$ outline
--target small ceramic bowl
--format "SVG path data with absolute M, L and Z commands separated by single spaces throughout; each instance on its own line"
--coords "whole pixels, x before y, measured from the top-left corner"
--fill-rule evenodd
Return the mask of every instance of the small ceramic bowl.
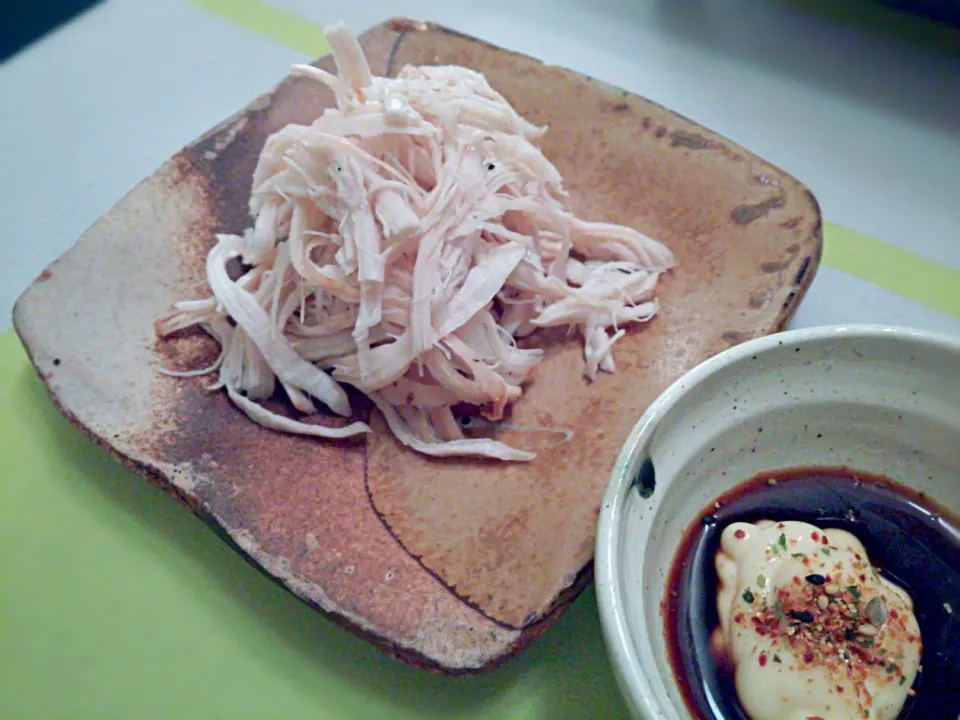
M 635 718 L 672 720 L 689 717 L 666 655 L 661 608 L 667 575 L 684 531 L 714 498 L 761 471 L 810 466 L 845 466 L 886 475 L 911 488 L 922 491 L 948 509 L 960 513 L 960 339 L 903 328 L 862 326 L 814 328 L 780 333 L 735 346 L 700 365 L 672 385 L 649 407 L 628 439 L 616 464 L 600 515 L 596 551 L 597 594 L 605 638 L 620 687 Z

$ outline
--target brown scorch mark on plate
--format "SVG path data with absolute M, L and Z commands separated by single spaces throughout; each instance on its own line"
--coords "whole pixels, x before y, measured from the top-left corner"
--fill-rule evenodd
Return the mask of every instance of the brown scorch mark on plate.
M 785 260 L 770 261 L 766 261 L 760 264 L 760 269 L 765 273 L 771 273 L 778 272 L 787 267 L 790 263 L 790 259 L 783 259 Z
M 741 225 L 747 225 L 769 214 L 772 210 L 784 207 L 785 201 L 783 195 L 779 195 L 757 203 L 746 203 L 740 205 L 730 212 L 730 216 L 734 223 Z
M 683 147 L 694 150 L 710 149 L 718 146 L 718 143 L 706 137 L 699 133 L 688 132 L 679 130 L 675 130 L 671 134 L 671 147 Z
M 728 330 L 722 333 L 723 340 L 730 345 L 737 345 L 746 342 L 755 336 L 748 332 Z

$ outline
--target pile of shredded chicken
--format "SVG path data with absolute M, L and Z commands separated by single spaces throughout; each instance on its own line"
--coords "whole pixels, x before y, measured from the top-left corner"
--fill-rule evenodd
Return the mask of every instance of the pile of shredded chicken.
M 306 416 L 317 412 L 316 401 L 340 416 L 352 415 L 344 383 L 370 397 L 397 438 L 412 449 L 434 456 L 469 455 L 526 461 L 534 455 L 491 439 L 465 438 L 453 410 L 468 404 L 490 421 L 499 420 L 541 361 L 541 350 L 519 348 L 515 340 L 543 327 L 566 326 L 583 334 L 586 377 L 615 370 L 612 348 L 629 324 L 648 321 L 658 312 L 654 292 L 659 276 L 674 263 L 668 248 L 631 228 L 581 220 L 566 209 L 560 174 L 536 146 L 546 130 L 530 124 L 476 72 L 458 66 L 404 67 L 396 78 L 373 77 L 359 43 L 344 25 L 326 30 L 337 65 L 338 75 L 302 64 L 292 71 L 332 89 L 337 104 L 310 125 L 288 125 L 267 139 L 254 174 L 250 210 L 255 222 L 243 235 L 219 235 L 205 262 L 212 298 L 176 303 L 173 313 L 155 325 L 161 338 L 198 325 L 218 341 L 223 351 L 214 366 L 179 376 L 220 372 L 214 390 L 224 388 L 233 402 L 255 422 L 278 431 L 338 439 L 370 431 L 364 422 L 331 428 L 274 413 L 258 402 L 273 395 L 278 381 L 294 407 Z

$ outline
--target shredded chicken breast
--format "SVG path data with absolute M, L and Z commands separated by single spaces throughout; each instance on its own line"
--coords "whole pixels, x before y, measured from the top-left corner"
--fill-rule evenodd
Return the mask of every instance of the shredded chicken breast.
M 267 139 L 253 176 L 250 210 L 254 223 L 243 235 L 219 235 L 205 262 L 212 298 L 176 303 L 172 314 L 155 324 L 161 338 L 198 325 L 219 341 L 223 352 L 212 367 L 179 375 L 220 372 L 213 389 L 225 389 L 232 401 L 255 422 L 278 431 L 337 439 L 370 431 L 362 421 L 335 428 L 278 415 L 260 404 L 280 387 L 300 414 L 315 414 L 318 402 L 345 418 L 352 414 L 344 384 L 370 397 L 399 441 L 415 450 L 434 456 L 470 455 L 525 461 L 534 455 L 490 439 L 466 439 L 452 409 L 469 403 L 490 421 L 499 420 L 538 366 L 541 350 L 519 348 L 515 339 L 547 326 L 578 328 L 583 339 L 586 377 L 615 370 L 613 348 L 628 324 L 648 321 L 658 312 L 654 293 L 659 276 L 675 263 L 667 247 L 631 228 L 579 219 L 565 206 L 561 175 L 536 146 L 546 130 L 529 123 L 477 72 L 461 67 L 404 67 L 396 78 L 373 77 L 359 43 L 344 25 L 326 30 L 339 74 L 296 64 L 292 71 L 333 91 L 336 104 L 310 125 L 288 125 Z

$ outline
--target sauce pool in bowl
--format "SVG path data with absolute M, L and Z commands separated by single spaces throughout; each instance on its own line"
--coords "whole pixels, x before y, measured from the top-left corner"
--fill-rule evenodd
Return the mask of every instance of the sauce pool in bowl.
M 953 719 L 960 715 L 960 685 L 954 676 L 960 665 L 960 521 L 933 501 L 886 478 L 843 468 L 810 468 L 771 472 L 756 476 L 716 498 L 687 529 L 673 561 L 662 606 L 666 645 L 672 670 L 691 716 L 705 720 L 750 720 L 739 700 L 731 668 L 719 659 L 710 639 L 720 621 L 717 606 L 718 577 L 715 564 L 723 529 L 735 522 L 800 521 L 824 528 L 846 530 L 862 542 L 870 561 L 883 577 L 901 587 L 910 595 L 923 642 L 922 669 L 898 718 L 914 720 Z M 865 718 L 876 717 L 864 706 Z

